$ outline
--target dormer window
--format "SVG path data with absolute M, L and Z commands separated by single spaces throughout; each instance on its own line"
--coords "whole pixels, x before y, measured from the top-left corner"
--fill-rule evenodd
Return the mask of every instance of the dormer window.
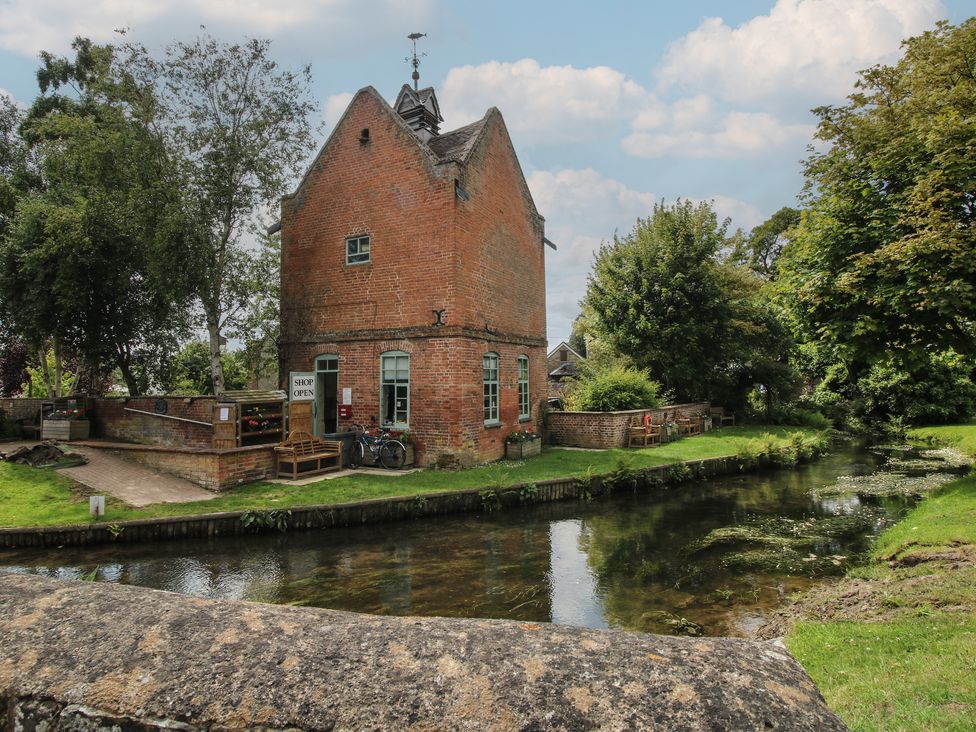
M 369 263 L 371 259 L 370 254 L 370 237 L 367 235 L 346 239 L 346 265 Z

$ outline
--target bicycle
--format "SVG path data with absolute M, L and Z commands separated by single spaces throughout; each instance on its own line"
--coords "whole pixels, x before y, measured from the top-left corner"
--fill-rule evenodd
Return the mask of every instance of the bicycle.
M 350 467 L 355 468 L 362 466 L 367 449 L 372 456 L 373 462 L 389 469 L 400 469 L 404 466 L 406 458 L 406 447 L 401 441 L 390 436 L 388 432 L 380 430 L 371 430 L 360 424 L 354 424 L 353 427 L 358 435 L 350 450 L 349 463 Z

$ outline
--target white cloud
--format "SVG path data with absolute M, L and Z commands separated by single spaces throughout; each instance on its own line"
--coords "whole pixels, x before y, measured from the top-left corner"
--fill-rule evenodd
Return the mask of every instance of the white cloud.
M 629 229 L 637 218 L 648 214 L 657 200 L 655 193 L 637 191 L 616 180 L 604 177 L 593 169 L 565 169 L 554 172 L 546 171 L 535 171 L 529 176 L 527 181 L 537 207 L 547 220 L 547 227 L 572 225 L 576 228 L 583 228 L 587 233 L 609 237 L 615 229 Z
M 766 112 L 730 112 L 713 125 L 707 116 L 696 119 L 688 117 L 685 124 L 679 123 L 676 118 L 669 119 L 666 129 L 644 130 L 638 129 L 620 143 L 624 150 L 632 155 L 649 158 L 665 156 L 692 158 L 733 157 L 762 154 L 784 146 L 792 144 L 801 149 L 803 144 L 811 139 L 815 128 L 811 125 L 787 124 Z
M 328 130 L 334 128 L 350 103 L 354 95 L 349 92 L 338 93 L 327 98 L 323 106 L 323 120 Z
M 0 5 L 0 48 L 33 57 L 40 49 L 66 54 L 73 38 L 80 35 L 102 42 L 113 40 L 115 28 L 130 27 L 136 39 L 145 42 L 166 41 L 192 33 L 203 23 L 217 35 L 245 33 L 265 37 L 287 33 L 289 50 L 300 48 L 320 54 L 333 50 L 354 48 L 366 41 L 374 45 L 379 39 L 398 38 L 402 41 L 403 28 L 433 18 L 438 0 L 295 0 L 288 3 L 269 4 L 258 0 L 214 0 L 204 3 L 191 0 L 94 0 L 85 4 L 74 0 L 7 0 Z M 329 41 L 322 39 L 326 29 Z
M 663 87 L 682 86 L 708 92 L 720 98 L 741 103 L 786 94 L 813 93 L 825 101 L 842 98 L 850 92 L 857 71 L 882 62 L 890 62 L 897 58 L 901 40 L 931 27 L 946 11 L 939 0 L 778 0 L 769 14 L 758 16 L 732 29 L 720 18 L 707 18 L 698 28 L 671 45 L 656 73 Z
M 437 91 L 447 126 L 452 129 L 481 118 L 488 107 L 495 106 L 501 110 L 514 136 L 529 142 L 570 142 L 606 136 L 608 127 L 625 121 L 653 103 L 653 96 L 639 84 L 629 79 L 620 71 L 604 66 L 585 68 L 566 66 L 541 66 L 535 59 L 524 59 L 514 62 L 493 61 L 476 66 L 464 66 L 451 69 Z
M 711 202 L 720 222 L 727 217 L 731 219 L 730 231 L 739 228 L 748 231 L 763 222 L 767 217 L 763 215 L 757 207 L 749 203 L 729 196 L 716 195 L 709 199 L 702 199 Z

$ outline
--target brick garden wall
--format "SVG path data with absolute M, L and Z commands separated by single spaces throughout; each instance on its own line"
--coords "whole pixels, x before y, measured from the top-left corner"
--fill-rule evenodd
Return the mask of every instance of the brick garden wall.
M 42 402 L 50 402 L 50 399 L 32 398 L 17 398 L 15 399 L 0 399 L 0 407 L 8 421 L 28 420 L 34 422 L 37 420 Z
M 580 447 L 606 449 L 626 447 L 628 442 L 627 432 L 633 417 L 650 413 L 653 423 L 658 424 L 673 420 L 675 411 L 680 410 L 690 417 L 695 418 L 708 414 L 710 402 L 700 402 L 687 404 L 669 405 L 657 409 L 610 412 L 550 412 L 547 416 L 547 439 L 551 444 Z
M 185 479 L 214 491 L 224 491 L 241 484 L 275 477 L 275 457 L 273 445 L 264 445 L 221 450 L 217 449 L 178 449 L 147 445 L 114 445 L 108 450 L 120 456 Z
M 89 417 L 92 423 L 92 435 L 110 440 L 176 447 L 209 448 L 213 446 L 213 431 L 210 425 L 216 398 L 207 396 L 175 397 L 98 398 L 93 400 Z M 155 413 L 157 400 L 165 401 L 167 416 L 206 422 L 206 426 L 126 410 L 131 409 Z

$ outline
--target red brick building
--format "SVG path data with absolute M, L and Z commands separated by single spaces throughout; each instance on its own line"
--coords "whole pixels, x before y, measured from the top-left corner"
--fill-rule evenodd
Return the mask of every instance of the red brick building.
M 544 222 L 533 202 L 500 112 L 492 107 L 480 121 L 440 135 L 441 115 L 433 89 L 416 90 L 404 85 L 393 108 L 371 86 L 358 91 L 294 194 L 283 200 L 281 223 L 282 328 L 281 375 L 284 386 L 290 372 L 316 372 L 317 388 L 315 430 L 323 434 L 375 419 L 382 425 L 411 431 L 416 440 L 419 461 L 426 464 L 483 461 L 503 456 L 505 435 L 522 427 L 540 428 L 546 396 Z M 348 399 L 352 417 L 338 417 L 338 406 Z

